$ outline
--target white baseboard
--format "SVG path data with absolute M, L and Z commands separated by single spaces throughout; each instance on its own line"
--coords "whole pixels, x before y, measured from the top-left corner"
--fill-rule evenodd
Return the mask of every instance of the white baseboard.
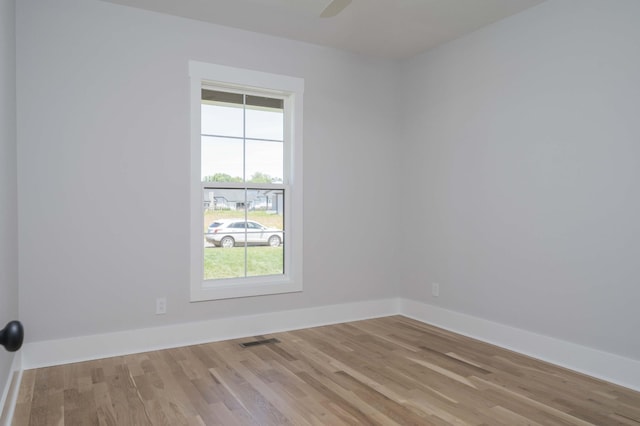
M 161 327 L 131 330 L 104 334 L 28 343 L 23 346 L 23 369 L 30 369 L 143 352 L 246 337 L 378 317 L 399 314 L 399 299 L 383 299 L 385 300 L 368 301 L 275 312 L 246 316 L 224 318 L 199 322 L 184 323 Z
M 594 377 L 635 390 L 640 392 L 640 361 L 628 358 L 546 336 L 468 315 L 423 303 L 404 299 L 400 299 L 400 310 L 403 315 L 444 329 L 526 355 Z
M 10 425 L 12 422 L 14 412 L 18 397 L 22 376 L 23 369 L 22 362 L 22 352 L 14 353 L 11 369 L 4 386 L 4 390 L 0 402 L 0 423 L 4 426 Z
M 29 369 L 195 344 L 260 335 L 324 325 L 399 314 L 548 362 L 636 390 L 640 391 L 640 361 L 627 358 L 460 313 L 415 301 L 391 298 L 382 300 L 359 302 L 220 319 L 152 328 L 29 343 L 23 346 L 23 369 Z

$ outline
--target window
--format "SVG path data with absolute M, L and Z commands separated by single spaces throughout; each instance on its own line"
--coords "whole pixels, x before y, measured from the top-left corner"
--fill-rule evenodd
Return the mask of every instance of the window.
M 304 84 L 303 79 L 191 61 L 190 65 L 191 93 L 191 301 L 197 301 L 302 291 L 302 98 Z

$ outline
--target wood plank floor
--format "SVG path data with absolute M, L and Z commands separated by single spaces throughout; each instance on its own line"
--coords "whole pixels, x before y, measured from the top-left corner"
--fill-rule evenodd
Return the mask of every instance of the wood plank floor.
M 579 374 L 399 316 L 382 318 L 256 337 L 277 338 L 280 343 L 244 348 L 238 344 L 252 339 L 220 342 L 25 371 L 14 416 L 14 425 L 392 425 L 640 425 L 640 393 Z

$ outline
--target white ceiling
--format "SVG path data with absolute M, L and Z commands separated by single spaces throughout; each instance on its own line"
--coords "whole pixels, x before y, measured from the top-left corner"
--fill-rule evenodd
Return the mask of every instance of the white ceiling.
M 318 17 L 332 0 L 103 0 L 113 3 L 155 11 L 242 29 L 323 45 L 371 56 L 392 59 L 408 58 L 440 44 L 541 3 L 546 0 L 354 0 L 337 16 L 330 18 Z

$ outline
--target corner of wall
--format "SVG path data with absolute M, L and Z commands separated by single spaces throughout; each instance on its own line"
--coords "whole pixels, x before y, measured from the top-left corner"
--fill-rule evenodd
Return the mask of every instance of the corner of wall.
M 438 307 L 421 302 L 405 299 L 401 303 L 400 311 L 407 317 L 510 350 L 584 374 L 638 391 L 640 391 L 640 360 L 631 359 L 614 354 L 587 347 L 495 322 Z

